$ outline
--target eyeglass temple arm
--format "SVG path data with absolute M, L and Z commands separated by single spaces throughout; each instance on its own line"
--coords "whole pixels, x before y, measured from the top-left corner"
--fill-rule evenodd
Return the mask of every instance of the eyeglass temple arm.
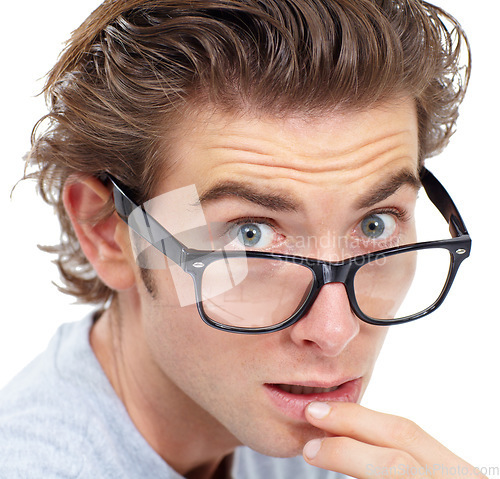
M 182 267 L 184 263 L 186 246 L 179 241 L 173 236 L 160 224 L 150 215 L 146 211 L 143 206 L 138 206 L 135 202 L 131 200 L 125 189 L 115 178 L 108 174 L 107 176 L 113 185 L 113 197 L 116 210 L 121 219 L 127 223 L 129 227 L 162 253 L 177 264 Z
M 453 201 L 447 191 L 431 172 L 424 167 L 422 167 L 420 173 L 420 179 L 428 197 L 437 208 L 449 224 L 449 230 L 453 237 L 461 236 L 468 234 L 465 224 Z

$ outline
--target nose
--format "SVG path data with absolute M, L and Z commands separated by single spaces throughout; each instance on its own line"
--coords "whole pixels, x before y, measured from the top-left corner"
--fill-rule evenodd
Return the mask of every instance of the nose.
M 331 283 L 323 286 L 311 308 L 305 316 L 289 329 L 292 341 L 300 347 L 317 348 L 324 355 L 330 357 L 338 356 L 358 334 L 360 329 L 360 321 L 351 310 L 345 286 L 341 283 Z

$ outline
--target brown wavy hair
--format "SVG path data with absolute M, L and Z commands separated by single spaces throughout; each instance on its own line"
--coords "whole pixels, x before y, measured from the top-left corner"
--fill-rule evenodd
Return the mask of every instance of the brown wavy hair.
M 101 176 L 106 172 L 111 173 L 134 192 L 136 201 L 146 201 L 154 192 L 159 171 L 165 171 L 165 151 L 160 145 L 187 108 L 212 105 L 230 111 L 251 110 L 279 115 L 290 113 L 317 115 L 333 109 L 363 109 L 402 93 L 415 99 L 418 113 L 421 160 L 437 153 L 446 145 L 455 128 L 458 112 L 469 78 L 470 57 L 467 39 L 458 22 L 442 9 L 420 0 L 107 0 L 74 32 L 59 60 L 49 74 L 44 90 L 50 112 L 37 123 L 33 133 L 29 163 L 37 169 L 26 177 L 35 177 L 43 199 L 55 208 L 62 228 L 60 245 L 41 248 L 58 255 L 56 261 L 64 285 L 59 288 L 84 302 L 103 303 L 114 294 L 98 277 L 82 252 L 62 202 L 62 191 L 67 180 L 74 174 Z M 112 212 L 112 205 L 108 204 L 101 217 Z

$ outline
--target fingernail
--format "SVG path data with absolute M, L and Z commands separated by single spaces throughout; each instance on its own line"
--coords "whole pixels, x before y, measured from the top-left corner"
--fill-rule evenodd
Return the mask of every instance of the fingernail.
M 307 410 L 308 412 L 313 418 L 318 419 L 322 419 L 326 417 L 330 412 L 331 411 L 331 407 L 327 404 L 323 402 L 312 402 L 307 406 Z
M 305 456 L 309 459 L 314 459 L 318 453 L 320 449 L 322 444 L 322 440 L 320 439 L 316 439 L 309 441 L 304 447 L 303 451 Z

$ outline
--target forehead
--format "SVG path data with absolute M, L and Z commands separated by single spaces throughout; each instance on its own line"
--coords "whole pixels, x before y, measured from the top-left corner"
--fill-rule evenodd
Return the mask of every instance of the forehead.
M 399 169 L 405 168 L 416 173 L 418 168 L 418 125 L 415 105 L 412 101 L 404 99 L 385 103 L 363 111 L 340 111 L 309 117 L 291 115 L 278 117 L 260 114 L 240 113 L 223 113 L 215 108 L 197 110 L 185 115 L 175 128 L 165 135 L 165 153 L 166 169 L 159 186 L 159 192 L 194 184 L 201 193 L 219 181 L 235 180 L 247 183 L 271 184 L 275 187 L 315 187 L 332 189 L 350 184 L 361 185 L 365 179 L 391 175 Z

